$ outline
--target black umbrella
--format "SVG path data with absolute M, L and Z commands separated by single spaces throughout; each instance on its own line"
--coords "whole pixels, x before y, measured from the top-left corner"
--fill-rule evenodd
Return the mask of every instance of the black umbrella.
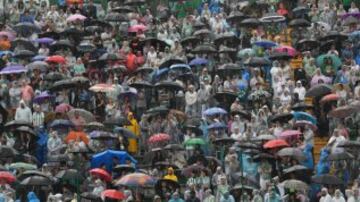
M 227 137 L 223 138 L 216 138 L 213 142 L 214 145 L 217 146 L 232 145 L 234 142 L 235 144 L 235 139 Z
M 276 159 L 275 156 L 272 155 L 267 153 L 259 153 L 257 154 L 252 157 L 253 161 L 258 162 L 262 160 L 274 160 Z
M 138 68 L 132 73 L 135 74 L 142 73 L 148 75 L 146 74 L 151 74 L 154 70 L 154 68 L 145 66 Z
M 181 42 L 180 42 L 183 47 L 184 47 L 188 46 L 186 45 L 190 43 L 191 44 L 194 46 L 196 46 L 199 42 L 200 41 L 199 38 L 192 36 L 188 37 L 187 37 L 181 40 Z
M 241 21 L 239 25 L 242 27 L 249 28 L 253 28 L 258 26 L 262 23 L 256 18 L 247 18 L 249 19 L 245 19 Z
M 15 51 L 15 55 L 12 57 L 22 59 L 34 57 L 35 55 L 36 54 L 32 51 L 28 50 L 17 50 L 19 51 Z
M 112 26 L 111 24 L 105 21 L 92 19 L 90 20 L 88 20 L 84 22 L 84 26 L 86 27 L 91 26 L 98 26 L 104 28 L 111 28 Z
M 274 123 L 278 122 L 285 123 L 292 119 L 293 117 L 294 116 L 290 113 L 284 113 L 282 114 L 277 114 L 270 117 L 270 122 Z
M 36 134 L 34 130 L 28 126 L 21 126 L 17 128 L 16 127 L 15 131 L 28 134 L 35 136 Z
M 91 130 L 100 130 L 105 129 L 105 127 L 102 123 L 98 122 L 91 122 L 86 124 L 86 128 L 90 129 Z
M 217 53 L 217 51 L 215 47 L 209 44 L 204 44 L 196 46 L 194 50 L 191 52 L 198 54 L 204 54 Z
M 300 173 L 305 174 L 309 172 L 310 171 L 307 167 L 300 165 L 294 165 L 294 166 L 284 169 L 283 172 L 284 175 L 288 175 L 292 173 L 297 174 L 295 173 Z
M 31 127 L 31 128 L 33 127 L 31 123 L 25 121 L 19 120 L 13 120 L 8 122 L 3 126 L 6 128 L 17 128 L 23 126 Z
M 183 86 L 180 84 L 176 82 L 172 82 L 162 81 L 164 82 L 160 82 L 155 84 L 155 88 L 160 89 L 167 89 L 173 91 L 175 91 L 184 90 Z
M 311 179 L 313 183 L 325 185 L 342 185 L 343 183 L 343 181 L 339 178 L 334 175 L 326 174 L 322 175 L 316 176 L 312 176 L 312 179 Z
M 128 85 L 137 89 L 141 89 L 145 88 L 144 89 L 148 88 L 150 89 L 154 86 L 148 82 L 144 81 L 142 82 L 135 82 Z
M 72 169 L 65 169 L 67 170 L 62 170 L 58 172 L 55 176 L 55 177 L 64 181 L 70 181 L 74 180 L 79 182 L 79 183 L 83 181 L 84 179 L 84 178 L 78 170 Z
M 163 41 L 154 37 L 147 37 L 149 38 L 145 38 L 145 39 L 140 41 L 138 45 L 139 49 L 141 49 L 142 51 L 142 49 L 146 44 L 150 44 L 150 45 L 155 47 L 159 47 L 160 50 L 164 50 L 166 48 L 164 47 L 169 47 L 169 43 L 168 45 L 165 41 Z
M 37 51 L 37 50 L 33 43 L 30 41 L 26 39 L 22 38 L 16 38 L 15 40 L 11 42 L 11 47 L 13 47 L 18 50 L 29 50 L 34 52 Z
M 137 6 L 146 5 L 146 1 L 144 0 L 126 0 L 125 3 L 125 5 Z
M 147 114 L 165 114 L 169 112 L 169 109 L 167 107 L 161 106 L 157 106 L 159 107 L 154 107 L 147 110 L 146 113 Z
M 271 65 L 271 61 L 270 61 L 267 59 L 263 57 L 252 57 L 249 61 L 245 63 L 245 65 L 253 67 L 259 67 Z
M 128 6 L 124 5 L 126 6 L 120 6 L 113 8 L 112 8 L 110 12 L 126 13 L 130 13 L 135 11 L 134 10 L 132 7 Z
M 288 147 L 289 148 L 284 148 L 277 152 L 277 155 L 281 157 L 291 157 L 300 161 L 306 160 L 306 156 L 305 155 L 300 149 L 296 148 Z
M 33 33 L 39 33 L 41 31 L 39 27 L 38 27 L 34 24 L 27 22 L 22 22 L 24 23 L 20 23 L 16 24 L 13 28 L 15 32 L 16 31 L 19 35 L 26 36 L 28 36 L 32 34 Z
M 14 158 L 18 153 L 14 148 L 7 146 L 0 146 L 0 157 L 1 159 Z
M 53 182 L 53 181 L 47 177 L 37 175 L 33 175 L 26 178 L 20 182 L 20 185 L 27 186 L 48 186 L 54 183 Z
M 60 91 L 64 89 L 68 89 L 76 87 L 75 83 L 70 79 L 66 79 L 64 80 L 57 81 L 54 83 L 48 88 L 48 90 L 53 92 L 58 91 Z
M 348 39 L 348 35 L 340 33 L 336 31 L 330 31 L 326 36 L 319 38 L 321 42 L 322 41 L 334 40 L 337 41 L 344 41 Z
M 317 48 L 320 44 L 317 40 L 313 39 L 302 39 L 297 42 L 295 46 L 298 50 L 303 51 L 310 51 Z
M 292 106 L 292 110 L 297 111 L 304 111 L 309 109 L 313 109 L 315 107 L 312 105 L 308 104 L 301 102 L 303 103 L 296 103 L 296 104 Z
M 121 172 L 131 173 L 135 171 L 135 168 L 133 166 L 125 164 L 121 164 L 123 165 L 116 165 L 113 169 L 114 172 L 122 173 Z
M 109 53 L 105 53 L 99 57 L 98 60 L 101 61 L 113 61 L 122 60 L 125 58 L 122 58 L 116 55 L 116 54 Z
M 213 96 L 218 102 L 227 103 L 233 103 L 237 97 L 238 97 L 236 93 L 230 92 L 218 92 Z
M 116 117 L 118 118 L 114 118 L 106 119 L 103 123 L 106 127 L 106 125 L 109 126 L 118 126 L 129 125 L 131 124 L 129 120 L 127 118 L 123 117 Z
M 87 42 L 83 42 L 79 44 L 76 48 L 79 52 L 85 53 L 94 51 L 96 48 L 96 47 L 93 43 Z
M 328 52 L 331 48 L 332 46 L 339 47 L 335 40 L 327 40 L 329 41 L 325 41 L 321 42 L 320 47 L 320 51 L 324 53 Z
M 333 89 L 332 90 L 332 86 L 325 84 L 321 84 L 314 86 L 309 89 L 306 93 L 306 97 L 321 97 L 323 96 L 331 93 Z
M 260 135 L 252 139 L 255 141 L 267 141 L 277 139 L 277 137 L 273 135 L 266 134 Z
M 83 193 L 79 196 L 83 199 L 89 200 L 93 202 L 101 202 L 103 201 L 99 195 L 94 194 L 91 192 L 85 192 Z
M 334 153 L 330 154 L 327 158 L 328 161 L 333 161 L 348 160 L 354 159 L 354 156 L 351 154 L 347 152 L 342 152 L 340 153 Z
M 48 63 L 41 61 L 35 61 L 31 63 L 30 63 L 27 65 L 26 66 L 27 69 L 32 70 L 39 69 L 37 70 L 43 71 L 43 72 L 47 70 L 49 66 Z
M 117 139 L 118 137 L 117 135 L 110 132 L 104 131 L 94 131 L 90 133 L 90 137 L 91 139 L 100 140 L 111 140 L 113 141 Z
M 44 76 L 44 80 L 50 81 L 54 81 L 52 82 L 65 79 L 66 77 L 65 75 L 58 72 L 51 72 L 49 73 Z
M 186 63 L 181 59 L 178 59 L 174 58 L 173 59 L 169 59 L 163 62 L 159 67 L 159 69 L 165 68 L 169 68 L 171 66 L 175 64 L 182 64 Z
M 233 54 L 237 52 L 237 49 L 228 47 L 221 47 L 219 51 L 219 53 L 222 53 Z
M 85 32 L 90 33 L 100 33 L 104 32 L 104 28 L 99 26 L 88 26 L 84 28 Z
M 289 60 L 293 58 L 292 56 L 285 52 L 274 52 L 276 53 L 272 53 L 269 57 L 270 60 Z
M 302 18 L 297 18 L 299 19 L 294 19 L 289 22 L 289 26 L 292 27 L 310 27 L 311 25 L 312 24 L 308 21 Z
M 46 38 L 44 37 L 48 38 L 51 38 L 55 40 L 59 40 L 60 38 L 60 34 L 56 32 L 52 31 L 48 31 L 50 32 L 43 32 L 38 34 L 38 38 Z
M 38 176 L 50 179 L 52 177 L 40 171 L 34 170 L 29 170 L 27 171 L 26 171 L 20 174 L 17 179 L 19 180 L 17 181 L 21 181 L 29 177 L 34 176 Z
M 68 40 L 60 40 L 58 41 L 57 41 L 50 46 L 50 50 L 53 52 L 55 52 L 59 50 L 65 50 L 70 49 L 71 51 L 74 47 L 70 41 Z
M 196 136 L 200 136 L 203 135 L 203 131 L 197 126 L 193 125 L 193 123 L 189 123 L 184 125 L 184 129 L 187 129 L 192 131 Z
M 136 139 L 138 138 L 133 132 L 126 128 L 122 127 L 115 127 L 113 130 L 114 133 L 117 133 L 127 138 L 131 138 Z
M 82 30 L 75 28 L 68 28 L 66 29 L 62 32 L 60 33 L 63 38 L 68 37 L 72 37 L 76 38 L 81 37 L 85 35 L 85 32 Z
M 234 23 L 240 22 L 246 18 L 248 17 L 243 13 L 239 11 L 232 11 L 228 17 L 227 16 L 227 21 Z
M 105 20 L 109 22 L 127 22 L 129 20 L 128 17 L 124 14 L 115 12 L 111 12 L 109 13 L 105 16 Z
M 253 143 L 249 142 L 241 142 L 234 145 L 237 147 L 243 149 L 258 149 L 261 148 L 257 145 Z
M 197 36 L 198 37 L 210 35 L 212 32 L 208 29 L 205 28 L 203 29 L 198 30 L 193 33 L 193 36 Z
M 337 147 L 350 148 L 360 148 L 360 142 L 356 141 L 352 141 L 348 140 L 349 141 L 343 141 L 338 144 Z
M 164 149 L 167 150 L 178 151 L 185 150 L 185 149 L 182 145 L 178 144 L 169 144 L 165 146 Z
M 244 69 L 238 64 L 234 63 L 227 63 L 223 65 L 222 65 L 217 69 L 216 70 L 217 73 L 223 75 L 223 76 L 228 75 L 232 75 L 242 73 L 240 72 Z
M 262 16 L 260 20 L 263 23 L 276 23 L 283 22 L 287 19 L 285 17 L 276 13 L 272 12 L 271 13 L 267 13 Z
M 299 6 L 297 7 L 292 10 L 293 14 L 297 16 L 301 16 L 308 13 L 310 10 L 308 7 L 303 6 Z

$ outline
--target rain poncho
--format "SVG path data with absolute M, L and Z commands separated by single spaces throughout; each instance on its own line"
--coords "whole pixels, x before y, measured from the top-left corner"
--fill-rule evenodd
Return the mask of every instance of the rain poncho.
M 28 202 L 40 202 L 40 201 L 34 192 L 29 192 L 27 195 Z
M 306 159 L 306 160 L 302 162 L 302 166 L 303 165 L 309 169 L 311 169 L 311 171 L 314 167 L 312 152 L 312 150 L 313 146 L 310 144 L 306 144 L 305 148 L 303 150 L 304 155 L 305 153 Z
M 38 161 L 39 165 L 41 165 L 46 162 L 47 147 L 48 135 L 46 131 L 45 131 L 43 127 L 39 129 L 37 144 L 38 145 L 36 149 L 36 157 Z
M 140 127 L 136 119 L 131 115 L 134 115 L 130 112 L 128 115 L 128 118 L 131 124 L 132 125 L 128 125 L 124 127 L 128 129 L 132 132 L 137 136 L 141 135 L 140 134 Z M 138 144 L 136 139 L 129 138 L 128 140 L 129 142 L 128 151 L 132 153 L 136 153 L 138 150 Z
M 316 167 L 316 175 L 321 175 L 329 173 L 330 169 L 330 163 L 326 160 L 330 153 L 330 152 L 327 148 L 323 148 L 320 153 L 320 158 L 318 163 Z

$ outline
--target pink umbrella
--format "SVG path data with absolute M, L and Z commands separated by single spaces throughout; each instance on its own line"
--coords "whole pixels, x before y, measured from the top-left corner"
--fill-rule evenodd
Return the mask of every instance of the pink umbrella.
M 285 130 L 287 131 L 283 131 L 280 135 L 281 138 L 288 138 L 297 137 L 302 134 L 300 131 L 296 130 Z
M 128 32 L 137 32 L 141 31 L 143 32 L 147 30 L 147 27 L 145 25 L 139 24 L 138 25 L 134 25 L 128 28 Z
M 296 49 L 292 48 L 294 47 L 288 46 L 283 45 L 283 46 L 278 47 L 274 49 L 276 51 L 274 52 L 288 53 L 289 55 L 294 57 L 295 56 L 297 52 Z
M 1 31 L 0 33 L 0 37 L 5 36 L 7 36 L 10 41 L 12 41 L 16 38 L 15 33 L 7 32 L 9 31 Z
M 57 113 L 66 113 L 72 109 L 74 108 L 72 106 L 68 104 L 62 103 L 63 104 L 58 104 L 60 105 L 56 106 L 55 111 Z
M 323 75 L 314 75 L 312 79 L 311 80 L 311 87 L 318 85 L 320 80 L 321 80 L 326 84 L 331 84 L 332 79 L 329 77 L 327 77 Z
M 80 14 L 75 14 L 70 16 L 65 20 L 68 22 L 72 22 L 80 20 L 78 21 L 84 21 L 87 17 Z

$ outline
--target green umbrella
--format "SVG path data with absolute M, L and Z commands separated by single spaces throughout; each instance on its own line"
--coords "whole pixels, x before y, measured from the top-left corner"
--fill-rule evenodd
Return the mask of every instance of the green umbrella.
M 331 65 L 334 72 L 336 72 L 336 71 L 342 64 L 341 60 L 337 55 L 333 54 L 323 54 L 316 58 L 316 62 L 319 67 L 320 67 L 322 72 L 325 73 L 326 71 L 326 66 Z
M 200 145 L 204 145 L 207 143 L 201 138 L 192 138 L 186 141 L 185 142 L 184 144 L 187 146 Z
M 243 49 L 239 51 L 238 50 L 237 57 L 240 58 L 244 58 L 246 54 L 247 55 L 250 57 L 254 57 L 256 54 L 255 50 L 251 48 L 245 48 L 247 49 Z
M 10 167 L 8 168 L 13 169 L 17 169 L 32 170 L 36 170 L 37 168 L 37 166 L 36 165 L 22 162 L 17 162 L 19 163 L 14 163 L 10 164 Z

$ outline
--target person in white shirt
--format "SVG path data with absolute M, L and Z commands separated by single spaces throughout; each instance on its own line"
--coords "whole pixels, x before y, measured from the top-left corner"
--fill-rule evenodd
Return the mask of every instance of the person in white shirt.
M 304 101 L 305 99 L 306 90 L 304 86 L 303 88 L 301 81 L 299 79 L 296 83 L 296 87 L 294 89 L 294 93 L 297 93 L 298 95 L 298 97 L 300 101 Z
M 187 113 L 190 117 L 195 115 L 196 113 L 197 94 L 198 93 L 194 90 L 194 86 L 190 84 L 189 89 L 185 94 L 185 100 L 186 104 L 185 109 L 186 115 Z
M 33 119 L 32 118 L 32 113 L 30 108 L 26 106 L 25 101 L 23 100 L 20 101 L 20 106 L 16 109 L 15 118 L 16 121 L 24 121 L 30 123 L 32 123 Z
M 285 90 L 283 94 L 280 98 L 280 103 L 281 101 L 282 106 L 287 106 L 291 104 L 292 98 L 288 90 Z
M 337 145 L 341 142 L 346 140 L 344 136 L 340 135 L 340 130 L 336 129 L 335 129 L 332 136 L 329 140 L 327 145 L 331 148 L 331 150 L 330 148 L 331 153 L 339 153 L 343 151 L 343 149 L 342 148 L 338 148 Z
M 153 63 L 154 65 L 157 59 L 157 52 L 156 52 L 154 47 L 152 46 L 151 45 L 149 52 L 147 54 L 147 58 L 146 56 L 147 63 L 151 66 L 153 66 Z
M 335 193 L 332 199 L 332 202 L 345 202 L 345 200 L 343 196 L 343 195 L 339 189 L 337 189 L 336 188 Z
M 320 202 L 332 202 L 332 200 L 331 196 L 328 192 L 327 188 L 322 188 L 321 193 L 321 197 L 319 201 Z
M 243 137 L 243 135 L 242 135 L 238 126 L 235 126 L 233 129 L 233 133 L 231 134 L 231 138 L 235 139 L 236 140 L 241 140 Z
M 44 113 L 41 111 L 41 107 L 39 105 L 35 105 L 34 108 L 34 113 L 32 115 L 32 120 L 33 126 L 37 128 L 38 127 L 40 127 L 44 125 L 44 121 L 45 117 Z

